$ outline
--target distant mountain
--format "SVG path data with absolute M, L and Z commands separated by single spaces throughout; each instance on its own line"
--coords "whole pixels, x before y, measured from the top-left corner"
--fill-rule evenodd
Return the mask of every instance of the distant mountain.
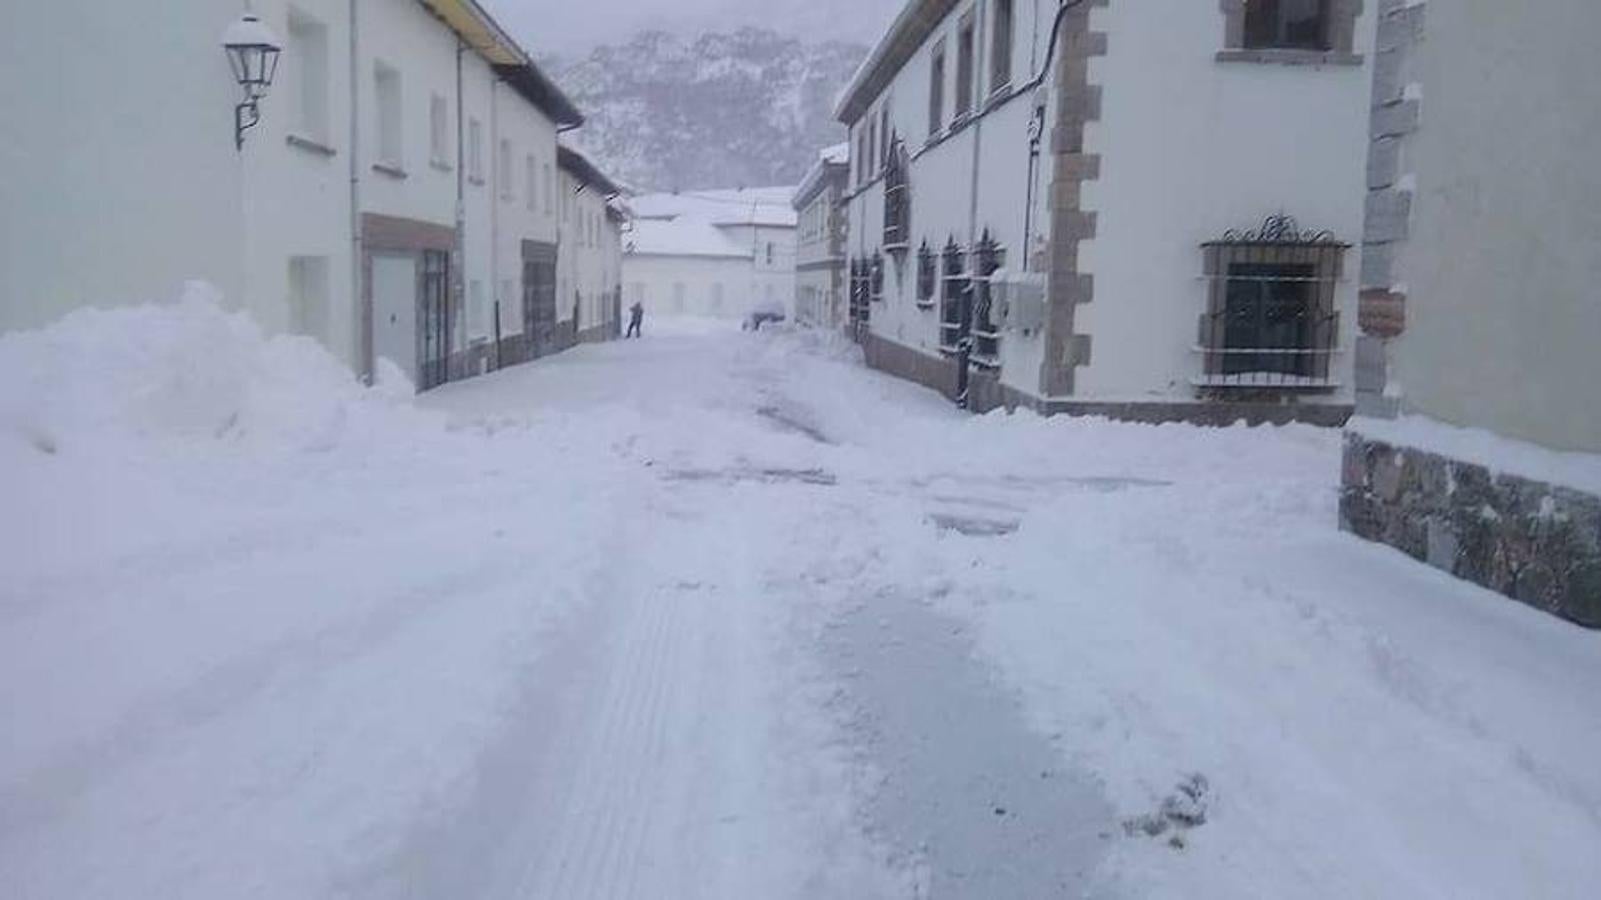
M 639 190 L 673 191 L 718 187 L 748 187 L 798 183 L 821 148 L 845 140 L 844 130 L 830 115 L 834 98 L 867 53 L 866 46 L 836 41 L 810 43 L 762 29 L 745 28 L 729 33 L 708 33 L 689 40 L 659 31 L 645 31 L 625 44 L 600 46 L 579 62 L 549 60 L 546 64 L 587 117 L 584 127 L 568 136 L 611 175 Z

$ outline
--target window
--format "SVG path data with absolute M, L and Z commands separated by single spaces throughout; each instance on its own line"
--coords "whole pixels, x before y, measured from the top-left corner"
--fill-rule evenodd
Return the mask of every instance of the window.
M 929 105 L 929 131 L 930 137 L 939 134 L 943 127 L 943 113 L 945 78 L 945 61 L 946 57 L 944 41 L 942 40 L 935 45 L 931 59 L 930 70 Z
M 514 309 L 519 298 L 517 281 L 513 279 L 502 279 L 500 290 L 495 303 L 495 319 L 494 323 L 497 334 L 501 325 L 501 318 L 504 310 Z
M 972 14 L 970 12 L 962 18 L 959 28 L 957 43 L 957 60 L 955 106 L 955 116 L 959 119 L 971 112 L 973 96 L 975 38 Z
M 858 124 L 858 132 L 856 162 L 856 172 L 858 185 L 866 182 L 869 156 L 867 148 L 867 128 L 865 124 Z
M 680 282 L 674 282 L 672 288 L 672 303 L 674 312 L 682 314 L 685 310 L 685 299 L 686 289 L 684 283 Z
M 1334 308 L 1334 294 L 1346 247 L 1327 232 L 1302 232 L 1290 216 L 1273 216 L 1255 231 L 1226 233 L 1222 240 L 1204 244 L 1206 275 L 1210 285 L 1207 309 L 1200 319 L 1199 348 L 1203 355 L 1203 374 L 1194 384 L 1207 389 L 1248 388 L 1330 388 L 1330 363 L 1338 332 L 1338 315 Z
M 884 262 L 882 254 L 875 252 L 871 259 L 869 267 L 869 297 L 871 301 L 882 301 L 884 285 Z
M 329 295 L 329 259 L 325 256 L 297 256 L 289 258 L 288 271 L 289 293 L 289 312 L 288 331 L 293 334 L 309 336 L 327 343 L 330 337 L 328 331 Z
M 450 143 L 450 131 L 448 103 L 445 97 L 435 94 L 430 97 L 430 160 L 437 167 L 448 168 L 451 160 Z
M 498 192 L 502 200 L 510 201 L 514 196 L 514 190 L 512 170 L 513 149 L 510 140 L 503 138 L 498 143 L 497 169 L 496 171 Z
M 443 251 L 427 250 L 422 253 L 421 280 L 421 353 L 418 386 L 420 390 L 428 390 L 448 381 L 448 361 L 454 335 L 450 317 L 449 288 L 449 254 Z
M 467 172 L 469 180 L 478 184 L 482 184 L 484 179 L 483 166 L 483 140 L 481 123 L 475 118 L 471 118 L 468 123 L 467 136 Z
M 328 38 L 326 25 L 297 9 L 289 11 L 287 48 L 293 80 L 294 128 L 303 136 L 324 145 L 329 141 L 329 103 Z
M 919 306 L 931 306 L 935 292 L 936 272 L 935 256 L 929 247 L 925 239 L 919 248 L 917 260 L 917 285 L 916 300 Z
M 887 142 L 891 145 L 885 171 L 883 244 L 891 251 L 907 248 L 910 238 L 909 207 L 910 195 L 907 180 L 907 161 L 904 147 L 898 138 L 892 135 Z
M 536 157 L 532 154 L 528 154 L 525 159 L 526 197 L 526 209 L 531 212 L 537 210 L 537 187 L 538 173 Z
M 714 312 L 719 312 L 723 309 L 724 301 L 724 284 L 720 282 L 714 282 L 711 287 L 711 310 Z
M 1012 47 L 1014 25 L 1013 0 L 993 0 L 993 28 L 991 54 L 991 71 L 990 86 L 992 92 L 997 92 L 1009 85 L 1011 81 Z
M 765 249 L 766 263 L 770 266 L 774 264 L 774 246 L 773 242 L 767 242 Z
M 877 146 L 878 142 L 877 127 L 877 117 L 870 113 L 867 134 L 867 147 L 864 162 L 868 181 L 877 175 Z
M 963 252 L 951 237 L 942 253 L 940 345 L 943 350 L 954 352 L 966 333 L 968 281 L 965 272 L 965 262 Z
M 859 327 L 868 325 L 870 318 L 871 274 L 869 261 L 863 259 L 852 260 L 850 267 L 849 317 L 852 324 Z
M 1244 47 L 1248 49 L 1283 48 L 1325 51 L 1330 49 L 1330 0 L 1248 0 L 1245 6 L 1244 35 Z
M 880 141 L 878 164 L 881 169 L 886 166 L 890 155 L 892 139 L 891 130 L 891 117 L 890 102 L 887 98 L 881 110 L 881 126 L 879 131 Z
M 545 191 L 544 192 L 544 211 L 546 215 L 552 215 L 554 210 L 553 207 L 555 191 L 555 184 L 552 167 L 548 162 L 543 165 Z
M 404 164 L 402 115 L 403 111 L 401 78 L 399 70 L 379 60 L 374 68 L 378 140 L 377 146 L 379 162 L 400 170 Z
M 488 309 L 481 279 L 472 279 L 469 284 L 469 295 L 468 328 L 470 336 L 478 336 L 487 333 L 489 320 Z
M 1004 252 L 991 237 L 986 228 L 975 250 L 971 288 L 971 320 L 969 324 L 973 339 L 971 358 L 978 366 L 999 367 L 999 333 L 992 317 L 992 295 L 989 277 L 1004 265 Z

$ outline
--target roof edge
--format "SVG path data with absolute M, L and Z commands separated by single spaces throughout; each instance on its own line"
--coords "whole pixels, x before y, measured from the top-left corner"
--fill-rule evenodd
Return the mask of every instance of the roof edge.
M 958 5 L 958 0 L 909 0 L 839 95 L 834 108 L 835 120 L 848 125 L 860 118 L 866 108 L 888 85 L 894 74 L 901 69 L 938 25 Z

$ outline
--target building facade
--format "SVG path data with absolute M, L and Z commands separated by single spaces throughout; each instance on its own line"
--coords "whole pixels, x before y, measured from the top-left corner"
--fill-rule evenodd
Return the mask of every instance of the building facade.
M 1358 296 L 1354 245 L 1363 231 L 1363 177 L 1374 21 L 1370 0 L 1249 4 L 1244 0 L 1154 5 L 1117 0 L 1030 4 L 1009 0 L 910 0 L 843 94 L 835 113 L 850 130 L 852 168 L 848 192 L 851 315 L 872 365 L 927 384 L 982 410 L 1002 405 L 1149 420 L 1343 422 L 1353 406 L 1352 353 Z
M 633 221 L 623 248 L 624 306 L 640 302 L 649 316 L 678 315 L 740 319 L 757 310 L 777 310 L 789 315 L 795 294 L 796 214 L 791 204 L 794 188 L 773 188 L 700 191 L 640 196 L 630 199 Z
M 828 329 L 842 329 L 846 323 L 846 217 L 841 201 L 849 176 L 849 144 L 843 144 L 823 150 L 796 191 L 793 203 L 797 216 L 796 289 L 794 307 L 796 322 Z
M 1601 27 L 1601 7 L 1586 0 L 1558 0 L 1521 7 L 1484 0 L 1416 3 L 1380 0 L 1379 57 L 1373 94 L 1367 238 L 1363 261 L 1361 400 L 1370 418 L 1357 419 L 1347 434 L 1341 525 L 1467 579 L 1591 627 L 1601 627 L 1601 477 L 1583 478 L 1586 471 L 1601 472 L 1601 352 L 1601 171 L 1601 113 L 1590 82 L 1575 75 L 1595 69 L 1591 36 Z
M 423 389 L 556 349 L 555 309 L 557 131 L 582 124 L 580 112 L 473 0 L 259 0 L 250 7 L 281 45 L 275 77 L 239 146 L 229 116 L 241 96 L 220 43 L 223 30 L 246 10 L 240 4 L 177 0 L 154 11 L 73 0 L 32 7 L 9 34 L 0 71 L 11 84 L 46 79 L 60 88 L 25 99 L 0 128 L 12 162 L 31 178 L 6 180 L 0 329 L 40 326 L 79 306 L 161 301 L 195 278 L 215 284 L 231 306 L 248 311 L 267 331 L 314 336 L 356 372 L 371 377 L 379 358 L 390 359 Z M 151 101 L 114 115 L 90 115 L 111 82 Z M 50 47 L 23 34 L 74 34 L 72 47 Z
M 583 155 L 570 147 L 562 146 L 558 149 L 565 201 L 562 229 L 563 264 L 560 281 L 571 291 L 573 334 L 577 342 L 594 342 L 616 337 L 620 312 L 617 288 L 620 275 L 619 217 L 612 201 L 621 190 Z

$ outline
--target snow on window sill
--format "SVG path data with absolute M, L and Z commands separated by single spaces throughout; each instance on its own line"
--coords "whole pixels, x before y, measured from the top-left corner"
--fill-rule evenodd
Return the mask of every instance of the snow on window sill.
M 403 180 L 409 177 L 407 173 L 398 163 L 380 161 L 372 164 L 373 171 L 380 173 L 399 180 Z
M 323 142 L 299 133 L 292 132 L 286 135 L 286 144 L 314 154 L 326 157 L 333 157 L 337 151 L 332 147 Z
M 1364 57 L 1360 54 L 1331 51 L 1285 48 L 1232 48 L 1217 52 L 1215 59 L 1221 63 L 1242 63 L 1299 66 L 1316 66 L 1354 67 L 1363 65 Z

